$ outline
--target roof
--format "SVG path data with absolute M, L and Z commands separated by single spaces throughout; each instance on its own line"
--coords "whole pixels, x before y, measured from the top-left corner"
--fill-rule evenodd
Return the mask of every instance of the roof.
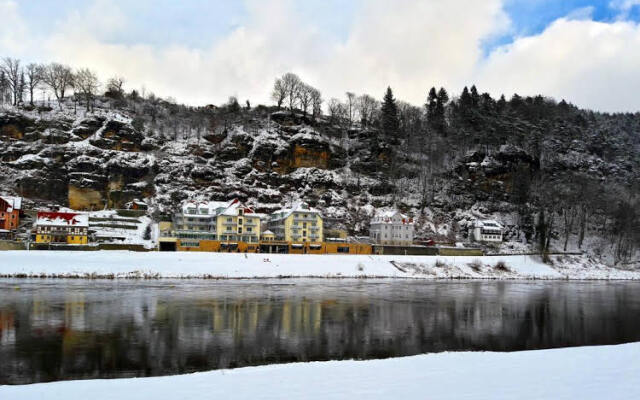
M 491 229 L 500 230 L 504 228 L 500 223 L 494 220 L 475 220 L 473 226 L 477 228 Z
M 321 212 L 317 209 L 308 206 L 308 204 L 304 202 L 297 202 L 291 207 L 278 210 L 272 213 L 270 218 L 272 221 L 285 219 L 295 212 L 301 212 L 314 214 L 321 215 Z
M 265 230 L 267 231 L 262 232 L 262 235 L 273 235 L 275 234 L 271 231 L 269 230 Z
M 390 224 L 394 223 L 393 218 L 397 216 L 400 220 L 401 223 L 406 224 L 412 224 L 414 223 L 413 219 L 406 215 L 401 213 L 397 210 L 382 209 L 377 211 L 372 218 L 371 223 L 375 223 L 379 224 L 381 223 L 386 224 Z
M 187 201 L 182 206 L 182 214 L 188 214 L 191 216 L 199 216 L 206 217 L 210 216 L 215 215 L 220 208 L 226 208 L 230 202 L 211 201 L 207 202 L 203 202 Z M 189 214 L 186 210 L 196 208 L 196 214 Z
M 221 215 L 232 216 L 238 216 L 238 209 L 244 209 L 244 214 L 255 214 L 252 208 L 246 206 L 237 199 L 232 199 L 234 200 L 221 202 L 222 201 L 197 202 L 191 201 L 185 202 L 182 206 L 182 213 L 191 217 L 208 217 Z M 193 214 L 188 213 L 187 210 L 195 208 L 197 213 Z
M 8 203 L 8 207 L 12 209 L 7 211 L 9 211 L 9 212 L 13 210 L 21 210 L 22 202 L 22 197 L 6 196 L 2 195 L 0 198 L 1 199 L 7 203 Z
M 56 212 L 40 211 L 37 213 L 36 226 L 65 226 L 88 227 L 88 214 L 84 213 Z

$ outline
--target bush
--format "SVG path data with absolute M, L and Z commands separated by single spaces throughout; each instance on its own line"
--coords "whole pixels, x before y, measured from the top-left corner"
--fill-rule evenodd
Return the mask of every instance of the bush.
M 470 263 L 468 265 L 472 270 L 476 272 L 480 272 L 482 266 L 482 262 L 480 260 L 476 259 L 477 260 L 474 260 Z
M 510 269 L 509 269 L 504 261 L 500 260 L 495 264 L 494 268 L 499 271 L 504 272 L 510 272 Z

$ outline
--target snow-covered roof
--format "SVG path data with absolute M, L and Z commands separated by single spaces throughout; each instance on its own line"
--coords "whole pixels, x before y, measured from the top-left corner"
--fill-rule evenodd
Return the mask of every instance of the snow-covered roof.
M 494 220 L 476 220 L 473 226 L 477 228 L 481 228 L 491 230 L 502 230 L 503 226 L 498 222 Z
M 21 210 L 22 201 L 22 197 L 6 196 L 2 195 L 0 198 L 1 199 L 7 203 L 8 203 L 8 207 L 11 209 L 7 210 L 10 212 L 14 210 Z
M 262 232 L 262 235 L 273 235 L 275 234 L 271 231 L 269 230 L 265 230 L 267 231 Z
M 300 212 L 320 215 L 321 217 L 321 212 L 317 209 L 310 207 L 307 203 L 301 202 L 296 202 L 292 207 L 288 208 L 284 208 L 276 211 L 271 214 L 271 220 L 280 220 L 285 219 L 295 212 Z
M 253 210 L 242 203 L 236 199 L 233 199 L 225 209 L 220 212 L 220 215 L 231 216 L 235 216 L 239 215 L 238 210 L 243 209 L 244 214 L 253 214 Z
M 217 214 L 220 208 L 225 208 L 231 203 L 229 202 L 212 201 L 206 202 L 201 202 L 187 201 L 182 206 L 182 213 L 187 214 L 191 216 L 197 216 L 208 217 Z M 195 213 L 191 213 L 190 210 L 195 210 Z
M 40 211 L 37 213 L 36 226 L 65 226 L 84 227 L 88 227 L 88 214 L 84 213 L 55 212 L 54 212 Z
M 237 199 L 232 199 L 234 200 L 223 202 L 219 201 L 199 202 L 189 201 L 183 204 L 182 209 L 182 213 L 191 217 L 208 217 L 221 215 L 230 216 L 238 216 L 238 209 L 243 209 L 245 214 L 254 214 L 253 210 L 242 203 Z M 192 213 L 194 209 L 196 213 Z
M 406 215 L 401 213 L 397 210 L 382 209 L 377 211 L 371 221 L 371 223 L 386 224 L 391 224 L 400 222 L 403 224 L 412 224 L 414 223 L 413 219 Z

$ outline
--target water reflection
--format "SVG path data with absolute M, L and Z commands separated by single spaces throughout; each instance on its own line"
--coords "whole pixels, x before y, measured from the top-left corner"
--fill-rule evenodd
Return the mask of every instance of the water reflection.
M 503 282 L 326 281 L 318 280 L 282 281 L 125 281 L 78 281 L 0 280 L 0 383 L 17 384 L 65 379 L 143 376 L 169 374 L 279 362 L 355 358 L 360 359 L 398 356 L 446 350 L 485 350 L 506 351 L 580 345 L 609 344 L 640 340 L 640 283 Z

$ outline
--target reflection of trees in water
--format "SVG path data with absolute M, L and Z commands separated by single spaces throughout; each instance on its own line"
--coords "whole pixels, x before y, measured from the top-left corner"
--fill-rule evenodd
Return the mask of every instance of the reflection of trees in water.
M 3 332 L 8 330 L 6 320 L 13 321 L 14 343 L 0 347 L 0 358 L 9 361 L 0 366 L 0 381 L 13 383 L 79 377 L 143 376 L 276 362 L 397 356 L 444 350 L 495 350 L 502 351 L 575 345 L 613 343 L 640 339 L 640 300 L 635 286 L 616 284 L 579 284 L 490 282 L 422 284 L 396 282 L 349 290 L 350 286 L 330 285 L 322 290 L 296 288 L 283 292 L 253 290 L 247 297 L 228 291 L 212 295 L 210 291 L 201 293 L 137 292 L 132 296 L 108 294 L 67 296 L 58 302 L 39 297 L 0 307 L 0 315 L 11 315 L 11 319 L 3 317 Z

